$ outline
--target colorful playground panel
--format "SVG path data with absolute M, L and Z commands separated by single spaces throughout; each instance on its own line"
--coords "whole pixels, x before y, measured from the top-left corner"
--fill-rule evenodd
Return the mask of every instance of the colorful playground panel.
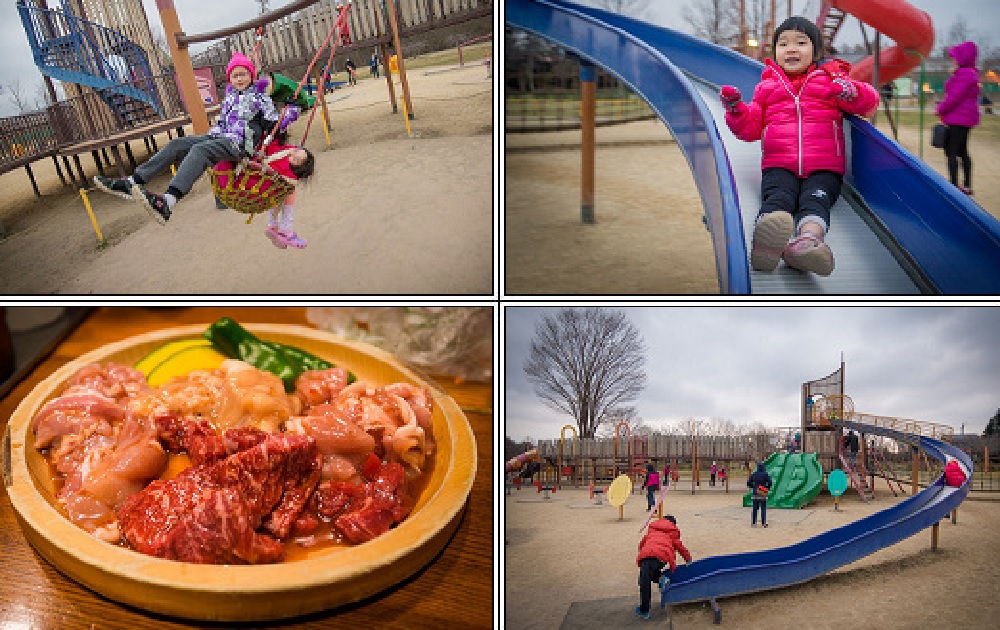
M 823 471 L 815 453 L 773 453 L 764 462 L 767 471 L 773 482 L 773 486 L 768 496 L 767 507 L 799 509 L 811 502 L 822 491 L 823 481 Z M 743 497 L 743 507 L 751 507 L 752 499 L 749 490 Z

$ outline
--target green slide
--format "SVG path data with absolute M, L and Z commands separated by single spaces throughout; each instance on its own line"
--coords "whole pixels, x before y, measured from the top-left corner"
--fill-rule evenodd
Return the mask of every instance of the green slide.
M 816 453 L 774 453 L 765 460 L 765 467 L 773 482 L 767 503 L 767 507 L 797 509 L 805 506 L 817 496 L 822 488 L 823 476 L 822 467 L 818 462 Z M 752 505 L 751 492 L 747 491 L 743 499 L 744 508 Z

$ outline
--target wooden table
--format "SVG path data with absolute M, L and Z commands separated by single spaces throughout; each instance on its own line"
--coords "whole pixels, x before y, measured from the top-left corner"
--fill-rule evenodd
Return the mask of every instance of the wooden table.
M 447 376 L 434 378 L 466 412 L 477 441 L 478 469 L 468 504 L 458 530 L 443 552 L 413 577 L 383 593 L 354 605 L 277 624 L 228 624 L 224 627 L 351 628 L 490 628 L 493 624 L 493 507 L 491 473 L 492 467 L 492 383 L 457 383 Z M 183 620 L 167 618 L 117 604 L 66 578 L 33 550 L 23 537 L 6 490 L 0 490 L 0 627 L 95 629 L 183 628 L 191 625 Z M 243 323 L 284 323 L 308 325 L 304 307 L 150 307 L 103 307 L 96 310 L 0 403 L 0 434 L 22 398 L 44 378 L 69 361 L 104 344 L 133 335 L 178 325 L 212 322 L 225 314 Z

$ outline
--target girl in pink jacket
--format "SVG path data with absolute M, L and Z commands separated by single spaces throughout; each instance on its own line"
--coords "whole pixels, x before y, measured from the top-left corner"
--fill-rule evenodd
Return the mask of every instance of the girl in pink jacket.
M 738 138 L 747 142 L 762 141 L 762 203 L 755 225 L 751 250 L 751 265 L 754 270 L 773 271 L 782 259 L 792 268 L 824 275 L 832 274 L 835 257 L 823 239 L 830 225 L 830 209 L 839 197 L 845 168 L 844 113 L 869 116 L 877 109 L 879 97 L 873 86 L 849 78 L 850 65 L 838 59 L 823 59 L 823 42 L 818 27 L 806 18 L 794 16 L 784 21 L 775 31 L 773 40 L 774 60 L 768 59 L 750 104 L 744 104 L 738 88 L 724 85 L 719 96 L 726 108 L 726 123 Z

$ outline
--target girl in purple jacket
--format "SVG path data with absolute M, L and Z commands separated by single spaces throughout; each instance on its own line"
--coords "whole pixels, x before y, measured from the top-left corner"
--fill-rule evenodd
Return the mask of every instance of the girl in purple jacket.
M 804 17 L 792 16 L 775 29 L 773 40 L 774 59 L 767 59 L 761 79 L 749 104 L 743 103 L 739 90 L 732 86 L 723 86 L 719 97 L 726 108 L 726 122 L 737 138 L 748 142 L 761 141 L 762 157 L 761 207 L 754 228 L 750 263 L 754 270 L 773 271 L 782 259 L 792 268 L 828 276 L 834 269 L 833 253 L 823 239 L 830 226 L 830 209 L 839 196 L 846 166 L 843 121 L 844 113 L 868 116 L 878 107 L 879 95 L 872 86 L 849 78 L 850 65 L 838 59 L 823 59 L 823 40 L 816 25 Z
M 971 128 L 978 125 L 980 121 L 979 102 L 980 90 L 978 72 L 976 67 L 977 47 L 973 41 L 967 41 L 950 48 L 946 51 L 952 58 L 956 70 L 944 85 L 945 100 L 937 105 L 937 114 L 948 128 L 945 150 L 950 179 L 953 184 L 967 194 L 972 196 L 971 183 L 972 162 L 968 152 L 968 139 Z M 957 178 L 958 164 L 960 160 L 962 164 L 964 186 L 959 186 Z

